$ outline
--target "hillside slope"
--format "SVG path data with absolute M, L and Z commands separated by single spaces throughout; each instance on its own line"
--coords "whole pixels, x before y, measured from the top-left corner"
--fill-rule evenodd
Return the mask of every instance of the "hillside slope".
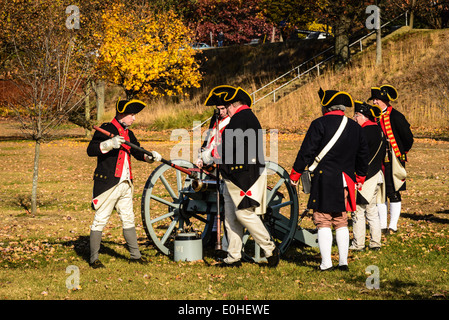
M 392 104 L 406 115 L 412 126 L 413 131 L 418 135 L 447 136 L 449 124 L 449 100 L 443 94 L 449 87 L 449 30 L 414 30 L 384 39 L 382 46 L 382 63 L 379 67 L 374 64 L 376 59 L 374 46 L 353 57 L 351 65 L 339 73 L 331 72 L 325 74 L 268 107 L 258 110 L 256 105 L 257 114 L 264 127 L 271 128 L 277 128 L 284 131 L 305 132 L 311 120 L 321 115 L 317 92 L 319 88 L 341 90 L 348 92 L 357 100 L 367 100 L 370 95 L 370 87 L 389 83 L 396 87 L 399 93 L 399 98 Z M 353 110 L 349 110 L 346 114 L 352 118 Z
M 437 30 L 406 30 L 390 35 L 383 40 L 382 65 L 376 67 L 375 44 L 353 57 L 350 66 L 337 73 L 329 71 L 274 103 L 267 100 L 254 106 L 254 111 L 259 118 L 263 127 L 268 129 L 272 128 L 287 132 L 305 133 L 311 121 L 321 114 L 317 92 L 319 88 L 348 91 L 356 100 L 367 100 L 370 95 L 370 87 L 389 83 L 396 87 L 400 97 L 392 104 L 406 114 L 416 136 L 442 136 L 449 137 L 449 101 L 443 92 L 449 92 L 449 29 Z M 213 87 L 220 84 L 240 85 L 251 93 L 279 75 L 313 56 L 331 44 L 331 42 L 300 42 L 267 44 L 256 46 L 230 47 L 204 51 L 202 69 L 206 72 L 201 88 L 193 92 L 192 98 L 181 102 L 172 102 L 168 99 L 150 103 L 150 107 L 141 112 L 137 126 L 143 129 L 155 129 L 192 128 L 193 120 L 202 121 L 210 117 L 211 111 L 203 106 L 205 97 Z M 106 101 L 113 102 L 119 94 L 116 90 Z M 352 118 L 353 110 L 348 110 L 346 114 Z

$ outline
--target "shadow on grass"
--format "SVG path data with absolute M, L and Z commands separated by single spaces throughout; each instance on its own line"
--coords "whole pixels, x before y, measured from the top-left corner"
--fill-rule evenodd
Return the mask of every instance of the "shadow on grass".
M 60 243 L 64 246 L 68 247 L 73 248 L 75 253 L 85 261 L 88 263 L 90 262 L 90 236 L 80 236 L 76 239 Z M 113 241 L 102 239 L 100 250 L 100 254 L 107 255 L 111 257 L 126 260 L 130 259 L 129 257 L 120 253 L 113 249 L 113 246 L 122 246 L 126 248 L 126 245 Z
M 371 287 L 371 289 L 367 286 L 359 290 L 359 298 L 363 299 L 367 298 L 370 299 L 376 296 L 384 300 L 398 301 L 399 300 L 420 300 L 418 301 L 427 300 L 447 300 L 448 298 L 443 294 L 434 294 L 431 286 L 427 287 L 417 282 L 405 279 L 396 278 L 383 280 L 381 275 L 379 288 L 376 289 Z M 344 278 L 346 283 L 352 283 L 360 288 L 360 283 L 366 283 L 367 280 L 371 284 L 372 284 L 367 275 L 362 275 L 355 277 L 353 276 Z
M 302 267 L 307 267 L 316 270 L 321 262 L 321 257 L 318 249 L 307 246 L 302 244 L 298 242 L 293 242 L 286 251 L 281 257 L 281 259 L 295 264 Z
M 433 214 L 427 214 L 423 215 L 406 213 L 401 213 L 401 216 L 412 220 L 419 221 L 426 221 L 436 223 L 445 224 L 449 224 L 449 219 L 447 218 L 442 218 L 438 217 Z M 449 210 L 445 210 L 441 211 L 436 212 L 438 213 L 445 214 L 449 213 Z

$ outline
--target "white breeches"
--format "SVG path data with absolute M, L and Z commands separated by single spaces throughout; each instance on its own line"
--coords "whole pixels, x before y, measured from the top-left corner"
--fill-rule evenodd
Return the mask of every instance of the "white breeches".
M 271 256 L 275 246 L 274 242 L 270 240 L 270 235 L 264 225 L 259 215 L 256 214 L 254 208 L 238 210 L 233 202 L 226 185 L 224 185 L 223 196 L 224 197 L 225 225 L 227 233 L 228 246 L 227 251 L 229 256 L 224 260 L 228 263 L 232 263 L 241 259 L 242 243 L 242 239 L 244 232 L 245 226 L 255 241 L 264 251 L 266 257 Z
M 97 210 L 95 215 L 94 220 L 91 226 L 91 230 L 96 231 L 102 231 L 109 219 L 111 215 L 114 208 L 115 208 L 122 222 L 123 229 L 127 229 L 135 227 L 134 215 L 133 208 L 133 189 L 131 185 L 128 181 L 121 181 L 115 188 L 108 198 Z

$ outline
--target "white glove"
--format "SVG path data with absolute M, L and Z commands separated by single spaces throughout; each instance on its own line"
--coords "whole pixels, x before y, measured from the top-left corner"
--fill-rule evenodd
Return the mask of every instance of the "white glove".
M 149 163 L 153 163 L 155 161 L 161 161 L 162 157 L 160 154 L 155 151 L 151 151 L 152 155 L 145 154 L 144 157 L 145 161 Z
M 125 138 L 121 136 L 117 135 L 110 139 L 104 141 L 100 143 L 100 148 L 103 153 L 109 152 L 110 150 L 115 149 L 119 149 L 124 142 L 125 142 Z
M 196 166 L 199 168 L 202 168 L 204 164 L 202 159 L 200 158 L 198 158 L 196 162 Z
M 210 148 L 201 153 L 202 161 L 203 159 L 203 164 L 209 165 L 213 163 L 214 161 L 214 159 L 212 155 L 212 148 Z
M 162 160 L 162 157 L 159 153 L 155 151 L 151 151 L 151 152 L 153 156 L 154 161 L 158 161 L 158 162 Z

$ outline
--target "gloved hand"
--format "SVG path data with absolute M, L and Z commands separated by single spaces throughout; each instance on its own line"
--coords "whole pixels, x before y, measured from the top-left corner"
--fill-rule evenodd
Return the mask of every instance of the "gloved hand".
M 155 151 L 151 151 L 152 155 L 153 155 L 153 159 L 156 161 L 158 161 L 158 162 L 162 160 L 162 156 L 157 152 Z
M 100 143 L 100 148 L 103 153 L 109 152 L 110 150 L 115 149 L 119 149 L 124 142 L 125 142 L 125 138 L 121 136 L 117 135 L 110 139 L 104 141 Z
M 146 154 L 144 156 L 145 161 L 149 163 L 153 163 L 155 161 L 161 161 L 162 157 L 160 154 L 155 151 L 151 151 L 152 155 L 153 156 L 150 156 Z
M 200 158 L 198 158 L 196 162 L 197 163 L 195 163 L 198 168 L 202 168 L 204 164 L 202 159 Z
M 210 148 L 202 152 L 201 157 L 202 157 L 203 165 L 209 165 L 213 163 L 214 161 L 214 159 L 212 155 L 212 148 Z

